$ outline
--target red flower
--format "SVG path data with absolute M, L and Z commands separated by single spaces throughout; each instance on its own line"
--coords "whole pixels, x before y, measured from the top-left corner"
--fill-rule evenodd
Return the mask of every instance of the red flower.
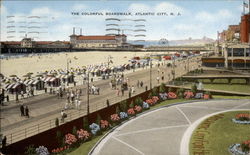
M 130 115 L 134 115 L 135 113 L 134 109 L 133 108 L 129 108 L 131 109 L 128 109 L 128 114 Z
M 169 92 L 168 95 L 169 98 L 172 99 L 176 99 L 177 97 L 177 95 L 173 92 Z
M 105 120 L 101 120 L 100 122 L 101 124 L 101 128 L 104 129 L 109 127 L 109 122 Z

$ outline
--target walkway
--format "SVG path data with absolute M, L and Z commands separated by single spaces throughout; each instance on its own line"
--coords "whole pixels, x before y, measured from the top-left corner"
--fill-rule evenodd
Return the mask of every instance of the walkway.
M 130 155 L 160 155 L 164 154 L 169 155 L 188 155 L 188 149 L 189 139 L 191 135 L 193 130 L 199 122 L 203 120 L 208 116 L 220 112 L 227 110 L 236 110 L 243 109 L 250 110 L 250 100 L 211 100 L 209 101 L 202 101 L 190 103 L 181 104 L 165 108 L 158 109 L 144 114 L 127 122 L 119 127 L 105 138 L 101 141 L 92 154 L 97 155 L 117 155 L 115 154 L 125 155 L 129 154 Z

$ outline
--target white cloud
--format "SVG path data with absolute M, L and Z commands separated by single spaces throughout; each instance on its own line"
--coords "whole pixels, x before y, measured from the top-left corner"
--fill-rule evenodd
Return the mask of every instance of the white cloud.
M 73 10 L 71 11 L 82 11 L 86 9 L 88 7 L 86 5 L 82 4 L 75 4 L 72 8 Z
M 163 2 L 159 4 L 154 7 L 154 11 L 157 12 L 184 12 L 184 9 L 183 8 L 168 2 Z
M 140 3 L 134 3 L 130 5 L 128 9 L 128 11 L 133 12 L 145 12 L 152 11 L 151 7 L 147 5 Z

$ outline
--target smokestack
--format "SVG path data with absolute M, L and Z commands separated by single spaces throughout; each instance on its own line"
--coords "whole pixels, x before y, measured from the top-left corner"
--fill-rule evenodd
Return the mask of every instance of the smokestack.
M 80 35 L 82 35 L 82 27 L 80 30 Z
M 75 35 L 75 27 L 73 27 L 73 35 Z

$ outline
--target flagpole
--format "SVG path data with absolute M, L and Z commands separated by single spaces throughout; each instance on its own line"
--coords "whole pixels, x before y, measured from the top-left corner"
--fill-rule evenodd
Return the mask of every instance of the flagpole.
M 245 1 L 243 1 L 243 15 L 245 15 Z

